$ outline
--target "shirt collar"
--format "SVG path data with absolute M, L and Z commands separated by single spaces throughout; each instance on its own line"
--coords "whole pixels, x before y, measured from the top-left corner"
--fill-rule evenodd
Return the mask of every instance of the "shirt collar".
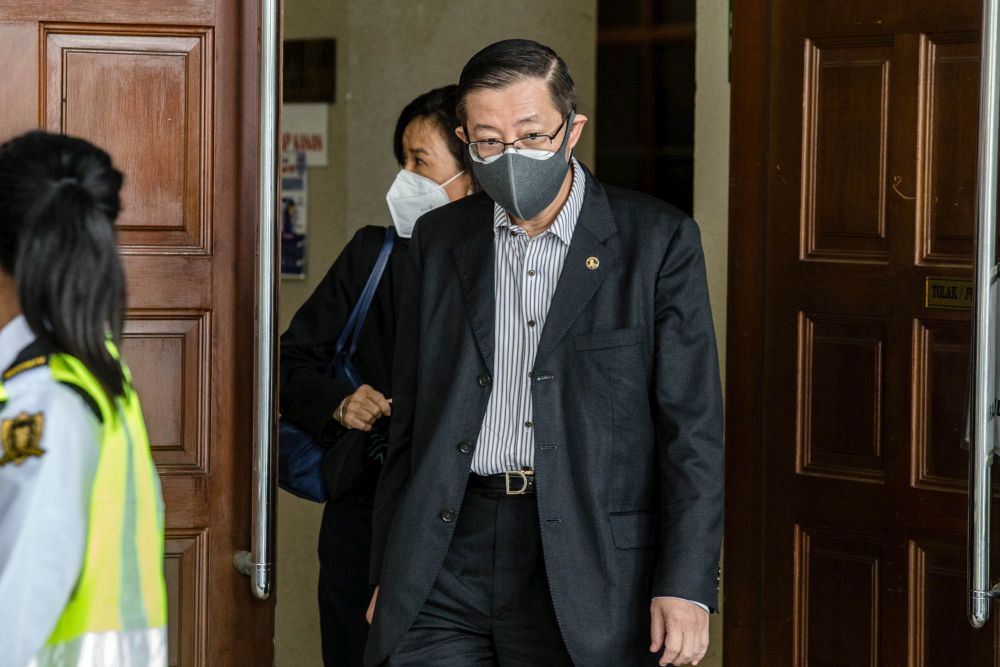
M 586 185 L 584 170 L 576 158 L 572 158 L 571 163 L 573 170 L 573 179 L 568 199 L 559 213 L 556 220 L 543 234 L 551 233 L 569 247 L 582 207 Z M 494 203 L 494 209 L 495 229 L 499 231 L 500 228 L 512 229 L 516 227 L 512 222 L 506 210 L 501 207 L 498 203 Z
M 23 316 L 17 316 L 0 330 L 0 373 L 6 370 L 14 361 L 23 349 L 27 346 L 36 338 Z

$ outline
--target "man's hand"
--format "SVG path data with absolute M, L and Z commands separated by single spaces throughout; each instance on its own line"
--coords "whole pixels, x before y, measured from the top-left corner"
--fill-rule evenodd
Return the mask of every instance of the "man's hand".
M 356 429 L 364 431 L 370 431 L 377 420 L 382 417 L 391 415 L 391 402 L 382 394 L 369 385 L 362 385 L 352 394 L 346 397 L 334 414 L 334 418 L 343 426 L 349 429 Z
M 368 609 L 366 613 L 366 618 L 369 625 L 371 625 L 373 621 L 373 617 L 375 609 L 377 599 L 379 591 L 379 586 L 376 586 L 369 605 Z
M 664 649 L 658 665 L 665 666 L 669 664 L 679 665 L 698 664 L 705 655 L 709 644 L 709 616 L 703 609 L 688 601 L 674 598 L 661 597 L 653 600 L 651 604 L 651 641 L 650 652 L 655 653 Z

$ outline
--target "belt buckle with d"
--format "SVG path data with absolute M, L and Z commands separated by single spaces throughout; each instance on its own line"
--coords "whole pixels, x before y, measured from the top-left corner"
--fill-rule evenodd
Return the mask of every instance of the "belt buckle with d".
M 505 477 L 505 485 L 506 495 L 522 495 L 526 494 L 529 483 L 528 476 L 532 472 L 519 470 L 517 471 L 507 471 L 504 473 Z M 512 489 L 511 483 L 512 479 L 520 479 L 521 483 L 520 488 Z

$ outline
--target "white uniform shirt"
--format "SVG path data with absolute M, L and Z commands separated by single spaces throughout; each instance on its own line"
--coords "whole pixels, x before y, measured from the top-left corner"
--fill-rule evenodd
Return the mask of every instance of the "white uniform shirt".
M 7 425 L 7 439 L 0 433 L 0 567 L 0 663 L 14 667 L 26 666 L 45 644 L 66 605 L 81 573 L 85 550 L 91 489 L 98 463 L 100 440 L 100 422 L 78 394 L 53 378 L 47 365 L 25 371 L 4 384 L 9 400 L 0 409 L 0 428 Z M 21 316 L 0 329 L 0 373 L 6 370 L 35 337 Z M 37 424 L 41 418 L 40 454 L 14 457 L 17 446 L 10 434 L 10 427 L 18 418 Z

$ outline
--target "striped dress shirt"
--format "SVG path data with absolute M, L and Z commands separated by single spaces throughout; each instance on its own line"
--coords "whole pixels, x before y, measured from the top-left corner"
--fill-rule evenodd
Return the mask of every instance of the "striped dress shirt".
M 495 311 L 493 388 L 472 460 L 472 471 L 483 476 L 533 467 L 535 445 L 531 389 L 531 373 L 550 304 L 558 283 L 582 206 L 585 192 L 584 169 L 572 158 L 573 179 L 569 197 L 553 224 L 533 239 L 520 227 L 513 224 L 507 212 L 496 203 L 494 209 L 495 251 Z

